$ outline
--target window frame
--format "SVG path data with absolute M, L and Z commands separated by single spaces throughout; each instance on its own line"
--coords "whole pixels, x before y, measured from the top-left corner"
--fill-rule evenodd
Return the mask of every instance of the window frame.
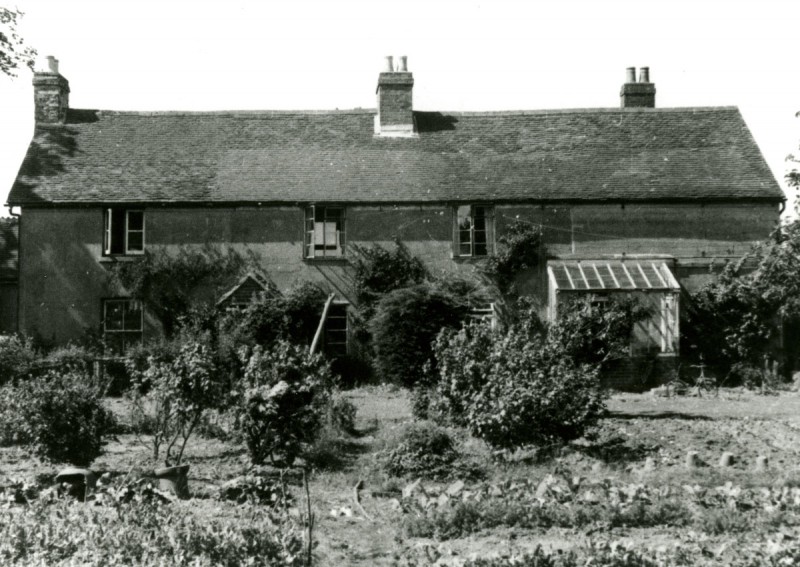
M 104 342 L 108 343 L 107 339 L 111 336 L 116 336 L 121 337 L 121 343 L 122 347 L 118 354 L 123 354 L 127 351 L 128 347 L 142 342 L 144 337 L 144 307 L 141 301 L 127 297 L 110 297 L 101 299 L 102 326 Z M 125 316 L 126 312 L 132 311 L 123 307 L 122 312 L 122 329 L 108 329 L 108 323 L 109 319 L 108 315 L 109 311 L 109 306 L 116 303 L 125 305 L 134 303 L 139 314 L 138 319 L 138 328 L 127 328 Z
M 145 254 L 146 243 L 146 228 L 145 211 L 141 208 L 111 207 L 104 207 L 104 214 L 103 247 L 103 256 L 136 256 Z M 130 219 L 132 213 L 137 213 L 141 214 L 141 229 L 132 229 Z M 131 234 L 141 234 L 141 249 L 131 249 L 130 242 Z M 123 219 L 124 226 L 121 231 L 114 228 L 115 218 L 115 213 L 119 214 L 120 212 L 124 214 Z M 121 232 L 122 236 L 122 251 L 113 251 L 115 247 L 115 233 Z
M 302 255 L 305 260 L 336 260 L 341 259 L 345 256 L 346 244 L 346 207 L 342 205 L 320 205 L 312 204 L 304 207 L 304 231 Z M 326 239 L 328 233 L 327 224 L 334 224 L 335 242 L 331 248 Z M 322 243 L 317 240 L 319 235 L 322 235 Z M 336 215 L 331 213 L 337 211 Z
M 471 258 L 485 258 L 491 256 L 494 251 L 494 208 L 491 204 L 477 202 L 473 203 L 460 203 L 453 206 L 453 257 L 462 259 Z M 461 224 L 461 218 L 469 220 L 469 228 L 463 228 Z M 483 222 L 483 228 L 478 229 L 475 221 L 479 217 Z M 461 217 L 461 210 L 468 207 L 468 215 Z M 483 242 L 478 241 L 475 234 L 483 234 Z M 485 248 L 482 253 L 476 249 L 481 243 Z M 468 231 L 468 241 L 464 242 L 463 235 Z M 464 253 L 463 248 L 466 243 L 469 247 L 469 251 Z M 476 209 L 481 209 L 482 215 L 476 215 Z

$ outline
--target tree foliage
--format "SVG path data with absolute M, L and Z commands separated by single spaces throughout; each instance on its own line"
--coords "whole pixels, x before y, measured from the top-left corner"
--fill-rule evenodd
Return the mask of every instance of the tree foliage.
M 496 284 L 501 293 L 507 294 L 513 292 L 513 285 L 515 276 L 524 269 L 535 267 L 539 264 L 544 252 L 541 226 L 528 223 L 517 219 L 497 240 L 498 246 L 495 254 L 488 259 L 483 269 L 484 274 Z
M 374 245 L 367 247 L 356 245 L 353 263 L 354 272 L 353 277 L 353 289 L 364 318 L 368 319 L 372 316 L 374 304 L 386 294 L 397 289 L 421 283 L 425 280 L 428 275 L 422 261 L 411 255 L 408 249 L 399 241 L 395 241 L 395 250 L 391 251 L 379 245 Z
M 110 273 L 113 282 L 125 289 L 133 298 L 141 300 L 150 312 L 160 320 L 166 336 L 171 338 L 177 329 L 180 318 L 188 314 L 191 307 L 197 303 L 204 290 L 212 290 L 211 298 L 216 298 L 222 285 L 229 285 L 244 272 L 249 260 L 229 249 L 224 250 L 210 245 L 199 249 L 183 247 L 173 253 L 160 248 L 147 251 L 142 258 L 134 262 L 121 262 L 113 264 Z
M 17 31 L 18 20 L 24 15 L 21 11 L 0 7 L 0 72 L 11 77 L 16 77 L 18 69 L 22 67 L 27 67 L 33 70 L 34 60 L 37 51 L 31 46 L 27 46 Z
M 429 284 L 419 284 L 390 292 L 379 301 L 369 325 L 375 351 L 377 367 L 384 380 L 409 387 L 413 387 L 421 377 L 424 364 L 431 358 L 431 344 L 441 329 L 445 327 L 457 328 L 467 314 L 468 306 L 460 299 Z

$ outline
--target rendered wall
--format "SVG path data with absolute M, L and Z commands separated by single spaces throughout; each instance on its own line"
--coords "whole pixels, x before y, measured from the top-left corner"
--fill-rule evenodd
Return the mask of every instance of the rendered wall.
M 449 272 L 470 276 L 480 261 L 452 257 L 453 210 L 447 205 L 347 207 L 345 259 L 303 259 L 304 212 L 301 207 L 182 208 L 152 207 L 145 208 L 146 248 L 174 248 L 181 245 L 225 244 L 258 258 L 264 272 L 281 290 L 311 279 L 352 302 L 348 259 L 357 253 L 355 245 L 378 243 L 389 246 L 396 237 L 435 274 Z M 691 291 L 708 276 L 709 268 L 747 252 L 753 242 L 765 238 L 778 221 L 777 205 L 696 205 L 648 205 L 496 206 L 495 215 L 498 236 L 516 218 L 543 226 L 547 255 L 565 258 L 594 257 L 610 254 L 646 254 L 675 256 L 676 277 Z M 59 344 L 80 338 L 87 329 L 98 329 L 101 323 L 101 299 L 120 295 L 106 284 L 109 259 L 102 256 L 103 208 L 94 208 L 24 209 L 20 225 L 19 330 Z M 546 299 L 546 276 L 543 268 L 520 276 L 520 289 Z M 158 323 L 150 319 L 146 325 L 146 333 L 154 332 Z

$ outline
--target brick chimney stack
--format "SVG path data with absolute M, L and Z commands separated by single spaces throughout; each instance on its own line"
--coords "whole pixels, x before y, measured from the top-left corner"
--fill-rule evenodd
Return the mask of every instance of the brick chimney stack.
M 69 82 L 59 72 L 58 60 L 52 56 L 47 56 L 46 58 L 38 62 L 35 69 L 33 78 L 35 111 L 35 120 L 37 124 L 63 124 L 66 120 L 67 111 L 69 107 Z
M 620 95 L 621 108 L 654 108 L 656 91 L 654 83 L 651 83 L 649 77 L 649 67 L 640 68 L 638 83 L 635 76 L 636 69 L 633 67 L 628 67 L 626 74 L 626 81 L 621 88 Z
M 377 90 L 377 115 L 375 119 L 375 134 L 384 137 L 411 137 L 415 135 L 414 131 L 412 93 L 414 83 L 412 74 L 407 70 L 407 56 L 400 56 L 396 64 L 393 57 L 386 56 L 384 69 L 379 75 Z

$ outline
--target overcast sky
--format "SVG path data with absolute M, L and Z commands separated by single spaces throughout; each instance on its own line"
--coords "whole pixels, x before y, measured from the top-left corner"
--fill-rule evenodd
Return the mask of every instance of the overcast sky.
M 71 88 L 71 108 L 149 110 L 321 109 L 375 107 L 375 85 L 384 55 L 407 55 L 415 79 L 414 108 L 420 110 L 486 110 L 617 107 L 626 66 L 648 66 L 657 90 L 657 106 L 738 106 L 782 187 L 787 154 L 797 151 L 800 137 L 800 54 L 797 49 L 800 26 L 800 0 L 721 1 L 583 0 L 537 1 L 365 1 L 135 0 L 21 0 L 16 4 L 25 14 L 19 27 L 24 38 L 43 55 L 55 55 Z M 25 69 L 15 81 L 0 75 L 0 204 L 4 203 L 33 131 L 32 75 Z

